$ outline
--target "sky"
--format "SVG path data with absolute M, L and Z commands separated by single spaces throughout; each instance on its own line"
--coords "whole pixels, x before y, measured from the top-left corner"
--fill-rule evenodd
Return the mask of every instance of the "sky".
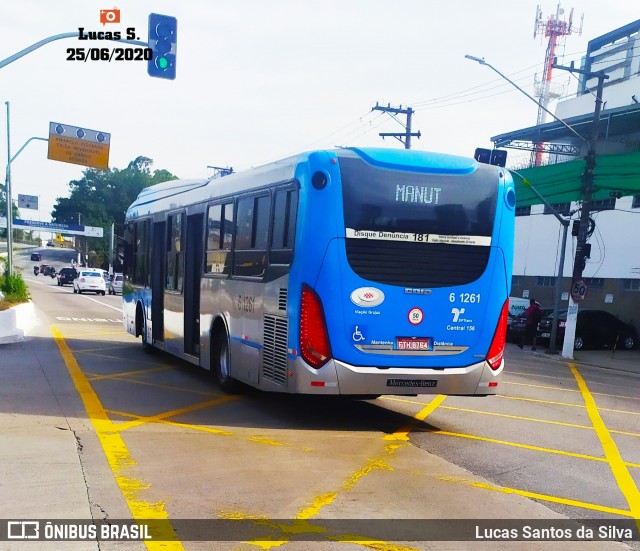
M 176 80 L 150 78 L 145 61 L 68 61 L 68 48 L 117 48 L 116 42 L 79 40 L 75 37 L 52 42 L 0 69 L 0 163 L 7 163 L 6 101 L 10 103 L 10 143 L 12 156 L 31 137 L 48 138 L 50 121 L 111 133 L 109 167 L 122 169 L 140 155 L 153 159 L 153 169 L 165 169 L 182 178 L 207 177 L 213 172 L 207 166 L 233 167 L 236 172 L 308 150 L 344 146 L 404 147 L 398 140 L 378 137 L 380 132 L 403 132 L 403 126 L 386 113 L 371 110 L 376 104 L 415 109 L 411 129 L 422 137 L 411 141 L 414 149 L 472 156 L 476 147 L 492 147 L 490 137 L 535 124 L 539 107 L 489 68 L 464 58 L 467 53 L 484 59 L 530 94 L 534 94 L 534 75 L 541 79 L 547 43 L 543 35 L 534 36 L 536 9 L 541 0 L 451 0 L 444 2 L 421 0 L 122 0 L 115 3 L 91 0 L 2 0 L 0 7 L 0 59 L 4 59 L 45 38 L 62 33 L 85 31 L 121 31 L 133 26 L 140 40 L 147 41 L 149 12 L 178 18 Z M 47 143 L 33 140 L 11 164 L 12 194 L 39 195 L 40 211 L 21 209 L 21 218 L 48 221 L 57 197 L 69 197 L 69 181 L 81 178 L 86 167 L 47 159 Z M 565 19 L 573 6 L 573 27 L 583 30 L 567 37 L 558 51 L 559 64 L 579 63 L 589 40 L 638 19 L 637 3 L 631 0 L 577 0 L 563 5 Z M 553 80 L 575 95 L 577 81 L 566 72 L 556 71 Z M 100 24 L 100 9 L 120 9 L 120 24 Z M 547 0 L 540 4 L 544 20 L 556 12 L 558 4 Z

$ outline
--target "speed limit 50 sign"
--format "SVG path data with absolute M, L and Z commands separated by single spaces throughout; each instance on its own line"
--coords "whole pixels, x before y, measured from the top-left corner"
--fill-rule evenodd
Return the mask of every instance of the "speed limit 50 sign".
M 574 302 L 580 302 L 584 300 L 586 296 L 587 292 L 587 285 L 583 279 L 575 279 L 572 281 L 571 292 L 571 297 Z

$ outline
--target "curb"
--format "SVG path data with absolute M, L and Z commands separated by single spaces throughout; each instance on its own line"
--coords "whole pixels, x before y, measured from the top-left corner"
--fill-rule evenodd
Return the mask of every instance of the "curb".
M 35 323 L 35 310 L 33 302 L 29 301 L 0 312 L 0 344 L 5 344 L 19 342 L 24 339 L 24 333 L 33 327 Z

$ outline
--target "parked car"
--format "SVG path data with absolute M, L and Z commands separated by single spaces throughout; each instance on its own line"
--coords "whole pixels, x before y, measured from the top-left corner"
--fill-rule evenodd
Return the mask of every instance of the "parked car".
M 60 270 L 57 276 L 58 278 L 58 286 L 62 286 L 66 284 L 73 284 L 74 279 L 79 275 L 75 268 L 71 267 L 65 267 Z
M 47 242 L 46 246 L 49 247 L 55 247 L 54 243 L 50 241 L 48 242 Z
M 109 283 L 109 294 L 113 295 L 122 293 L 123 281 L 123 274 L 115 273 Z
M 31 253 L 31 261 L 41 261 L 42 259 L 42 255 L 39 253 Z
M 512 320 L 512 321 L 508 331 L 508 340 L 511 342 L 520 343 L 525 334 L 526 320 L 527 320 L 525 311 L 521 313 Z M 553 313 L 553 309 L 541 309 L 541 314 L 542 318 L 549 316 Z
M 81 269 L 79 272 L 78 277 L 73 280 L 74 293 L 93 292 L 102 294 L 104 296 L 106 292 L 106 286 L 102 271 L 95 270 Z
M 637 346 L 638 340 L 637 333 L 634 326 L 624 322 L 609 312 L 598 310 L 579 310 L 578 312 L 574 345 L 574 349 L 579 350 L 586 348 L 615 348 L 631 349 Z M 538 326 L 538 339 L 542 341 L 550 339 L 552 317 L 548 316 L 542 319 Z M 557 344 L 563 343 L 567 316 L 567 312 L 563 311 L 558 317 Z

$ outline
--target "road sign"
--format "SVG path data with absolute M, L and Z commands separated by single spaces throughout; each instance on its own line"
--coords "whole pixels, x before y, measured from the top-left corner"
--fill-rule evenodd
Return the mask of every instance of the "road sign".
M 110 142 L 110 133 L 92 130 L 54 122 L 50 122 L 49 134 L 48 159 L 87 166 L 100 169 L 108 169 L 108 165 Z
M 65 235 L 81 235 L 93 237 L 104 237 L 104 232 L 103 228 L 70 224 L 65 224 L 45 222 L 30 220 L 14 219 L 12 225 L 14 229 L 20 229 L 38 231 L 45 231 L 53 233 L 59 233 Z M 0 228 L 7 228 L 7 223 L 6 217 L 0 217 Z
M 575 279 L 572 281 L 571 292 L 571 297 L 573 301 L 577 303 L 582 301 L 585 299 L 587 292 L 587 285 L 583 279 Z
M 38 196 L 22 195 L 18 193 L 18 207 L 28 209 L 38 210 Z

